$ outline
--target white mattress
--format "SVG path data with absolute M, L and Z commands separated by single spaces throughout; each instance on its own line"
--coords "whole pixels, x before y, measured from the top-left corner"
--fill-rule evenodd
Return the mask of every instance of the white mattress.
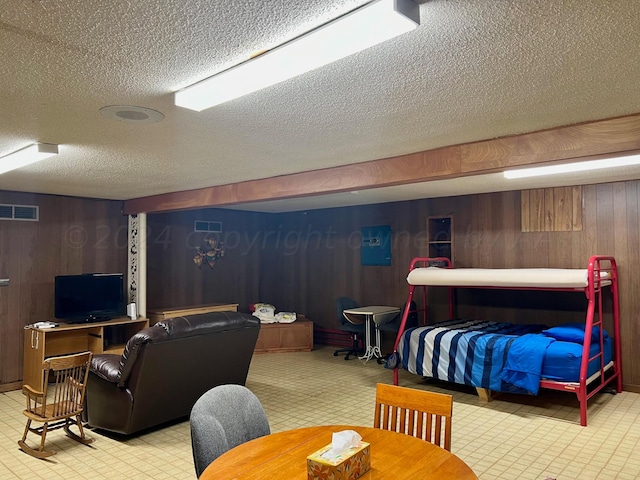
M 411 285 L 444 286 L 473 287 L 501 287 L 524 288 L 568 288 L 583 289 L 588 286 L 587 277 L 588 269 L 561 269 L 539 268 L 505 269 L 459 268 L 448 269 L 436 267 L 414 268 L 407 277 L 407 282 Z M 610 277 L 609 272 L 600 272 L 600 279 L 604 280 Z M 603 286 L 611 281 L 602 281 Z

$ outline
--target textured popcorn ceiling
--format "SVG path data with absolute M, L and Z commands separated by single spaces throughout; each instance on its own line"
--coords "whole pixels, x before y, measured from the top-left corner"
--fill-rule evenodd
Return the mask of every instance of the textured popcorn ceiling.
M 0 0 L 0 157 L 33 141 L 61 144 L 60 156 L 0 176 L 0 189 L 115 199 L 126 199 L 354 163 L 435 148 L 640 112 L 640 1 L 621 0 L 430 0 L 420 2 L 421 26 L 414 31 L 310 73 L 199 113 L 174 106 L 172 92 L 247 59 L 255 51 L 273 47 L 367 2 L 363 0 L 300 1 L 210 0 L 137 0 L 110 2 L 95 0 Z M 303 208 L 370 202 L 503 189 L 500 177 L 478 178 L 304 200 Z M 97 112 L 106 105 L 136 105 L 160 111 L 166 116 L 162 122 L 145 125 L 107 119 Z M 264 209 L 287 210 L 286 202 L 273 202 Z M 640 177 L 636 169 L 622 171 L 623 179 Z

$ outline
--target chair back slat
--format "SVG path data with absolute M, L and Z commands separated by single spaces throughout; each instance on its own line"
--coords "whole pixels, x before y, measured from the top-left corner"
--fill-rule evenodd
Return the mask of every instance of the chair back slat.
M 414 430 L 415 426 L 416 412 L 412 411 L 404 411 L 403 409 L 403 417 L 407 416 L 408 420 L 407 425 L 407 430 L 408 432 L 412 432 Z M 401 420 L 403 424 L 405 423 L 404 418 Z M 418 417 L 418 422 L 419 420 L 419 415 Z
M 425 427 L 425 414 L 422 412 L 416 412 L 417 418 L 418 416 L 418 421 L 416 425 L 415 432 L 422 432 Z M 413 434 L 414 430 L 412 428 L 412 431 L 411 435 L 414 436 L 420 436 Z
M 433 415 L 425 412 L 424 415 L 426 419 L 426 427 L 423 433 L 421 438 L 432 443 L 439 445 L 439 432 L 437 432 L 437 435 L 433 433 Z M 418 436 L 420 435 L 415 435 Z
M 376 405 L 374 417 L 374 427 L 395 431 L 417 437 L 435 444 L 451 451 L 451 431 L 453 400 L 451 395 L 443 394 L 384 384 L 377 384 L 376 395 Z
M 443 446 L 441 445 L 442 423 L 442 417 L 436 415 L 435 420 L 435 428 L 433 433 L 432 442 L 439 446 Z

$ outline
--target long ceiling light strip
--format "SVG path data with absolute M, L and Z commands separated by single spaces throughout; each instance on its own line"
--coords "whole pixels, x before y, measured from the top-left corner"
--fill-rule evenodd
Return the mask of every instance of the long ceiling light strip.
M 0 157 L 0 174 L 29 165 L 36 162 L 43 160 L 52 156 L 58 154 L 58 145 L 45 143 L 35 143 L 4 156 Z
M 539 167 L 512 170 L 504 171 L 504 177 L 508 179 L 514 179 L 556 174 L 579 172 L 599 169 L 619 167 L 636 165 L 640 164 L 640 154 L 630 156 L 579 162 Z
M 270 86 L 320 67 L 415 29 L 419 24 L 419 6 L 411 0 L 377 0 L 366 5 L 274 49 L 175 93 L 175 104 L 193 110 L 200 111 Z

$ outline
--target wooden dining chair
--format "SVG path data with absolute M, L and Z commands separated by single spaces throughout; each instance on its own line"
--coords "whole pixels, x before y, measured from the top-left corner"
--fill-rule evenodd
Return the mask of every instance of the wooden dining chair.
M 48 451 L 44 449 L 46 435 L 48 431 L 62 427 L 69 437 L 83 444 L 90 444 L 93 440 L 86 437 L 81 422 L 81 414 L 83 410 L 86 383 L 92 356 L 91 352 L 48 358 L 43 363 L 43 385 L 37 389 L 29 385 L 23 385 L 27 408 L 22 413 L 28 418 L 22 439 L 18 441 L 21 450 L 37 458 L 45 458 L 57 453 L 54 451 Z M 26 444 L 25 440 L 30 431 L 40 436 L 40 442 L 39 447 L 35 449 Z M 78 427 L 79 435 L 73 432 L 68 428 L 75 423 Z M 43 424 L 39 427 L 31 427 L 33 421 Z M 54 378 L 50 383 L 50 376 Z
M 451 451 L 451 432 L 453 399 L 451 395 L 443 394 L 384 384 L 377 384 L 376 391 L 376 403 L 374 419 L 374 427 L 398 432 L 417 437 L 427 441 Z

